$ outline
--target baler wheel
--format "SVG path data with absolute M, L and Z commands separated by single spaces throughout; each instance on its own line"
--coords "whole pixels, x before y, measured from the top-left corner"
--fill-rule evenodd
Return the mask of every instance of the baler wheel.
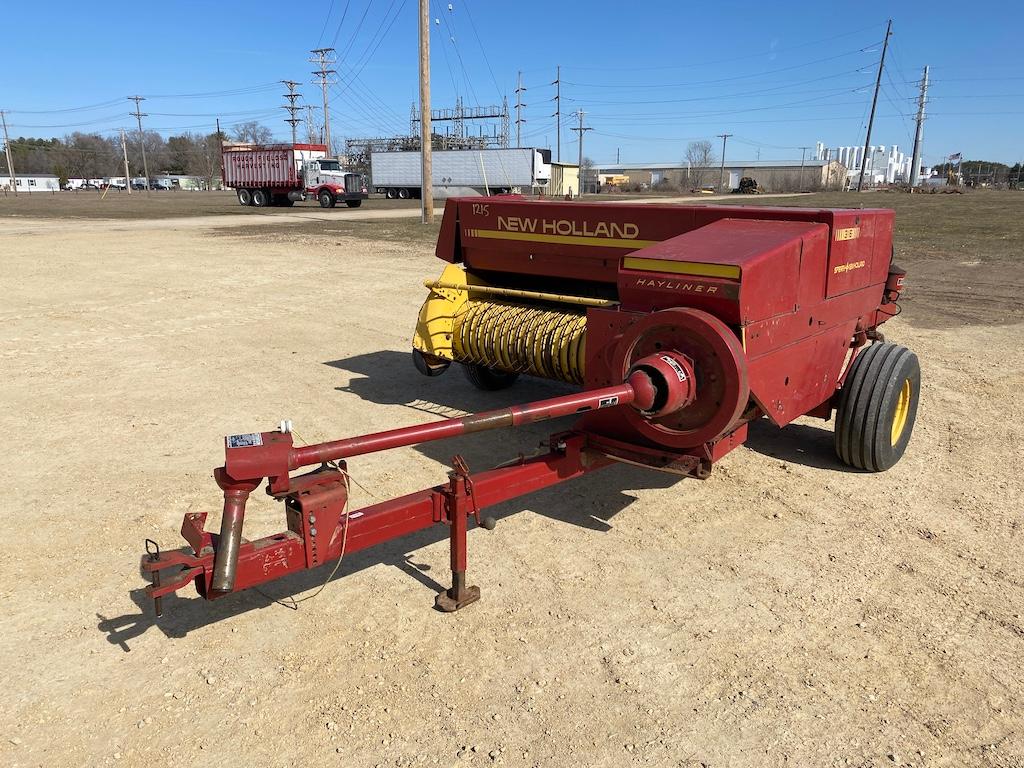
M 920 390 L 920 366 L 917 356 L 905 347 L 889 343 L 875 343 L 857 356 L 843 386 L 836 415 L 835 439 L 836 451 L 842 461 L 861 470 L 877 472 L 889 469 L 900 460 L 909 442 L 915 422 Z
M 495 391 L 507 388 L 513 385 L 520 374 L 502 371 L 474 364 L 463 364 L 464 372 L 467 378 L 476 388 L 487 391 Z

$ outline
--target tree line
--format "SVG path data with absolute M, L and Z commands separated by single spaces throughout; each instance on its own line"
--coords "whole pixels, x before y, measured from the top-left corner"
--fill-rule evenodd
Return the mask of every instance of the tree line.
M 96 133 L 75 132 L 60 138 L 11 138 L 10 145 L 15 169 L 18 174 L 52 174 L 58 177 L 63 188 L 69 178 L 124 177 L 124 162 L 120 135 L 106 136 Z M 221 143 L 229 138 L 224 132 L 202 133 L 185 132 L 165 138 L 155 131 L 144 131 L 141 142 L 137 130 L 127 134 L 125 143 L 132 177 L 141 177 L 143 172 L 142 148 L 144 144 L 147 164 L 151 175 L 173 174 L 192 175 L 205 180 L 208 189 L 221 172 Z M 254 121 L 236 126 L 230 138 L 238 142 L 268 143 L 273 139 L 270 130 Z

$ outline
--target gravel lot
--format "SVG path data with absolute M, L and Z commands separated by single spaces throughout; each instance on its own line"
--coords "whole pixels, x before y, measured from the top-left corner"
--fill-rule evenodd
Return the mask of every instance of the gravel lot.
M 330 211 L 337 223 L 282 221 L 251 228 L 252 215 L 197 216 L 195 211 L 107 220 L 70 206 L 61 219 L 0 204 L 0 403 L 11 489 L 0 503 L 10 546 L 0 565 L 1 636 L 0 763 L 11 766 L 302 765 L 1024 766 L 1024 591 L 1022 490 L 1024 194 L 916 197 L 875 195 L 869 202 L 898 208 L 898 260 L 911 270 L 905 311 L 885 332 L 918 352 L 924 387 L 915 436 L 902 463 L 881 476 L 851 473 L 833 457 L 831 424 L 807 420 L 779 431 L 764 423 L 702 483 L 622 466 L 501 506 L 495 532 L 470 532 L 470 581 L 482 587 L 483 601 L 452 616 L 432 611 L 433 594 L 448 578 L 446 538 L 436 529 L 346 558 L 336 579 L 315 599 L 292 611 L 273 600 L 308 593 L 328 578 L 323 569 L 208 605 L 188 593 L 165 602 L 165 618 L 155 623 L 137 568 L 144 537 L 175 548 L 183 512 L 220 508 L 210 470 L 222 460 L 221 435 L 269 428 L 288 417 L 304 442 L 346 436 L 565 392 L 558 384 L 529 380 L 496 395 L 477 392 L 458 375 L 421 379 L 407 357 L 424 278 L 440 273 L 430 238 L 390 219 L 360 226 L 350 210 Z M 532 449 L 552 428 L 542 426 L 365 456 L 349 463 L 356 480 L 387 498 L 440 482 L 454 452 L 478 470 Z M 256 493 L 245 533 L 251 538 L 283 528 L 280 508 Z M 372 500 L 356 488 L 355 504 Z

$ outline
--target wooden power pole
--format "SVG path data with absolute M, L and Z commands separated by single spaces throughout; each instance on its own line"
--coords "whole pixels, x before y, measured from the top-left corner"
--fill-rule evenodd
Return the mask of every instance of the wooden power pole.
M 922 139 L 923 135 L 923 126 L 925 118 L 925 108 L 927 100 L 927 91 L 929 82 L 929 66 L 924 67 L 918 104 L 918 111 L 916 121 L 916 129 L 912 155 L 912 163 L 910 177 L 910 190 L 916 188 L 919 182 Z
M 128 194 L 132 195 L 132 187 L 127 153 L 125 132 L 123 127 L 120 132 L 123 156 L 123 160 L 125 173 L 126 187 Z
M 17 181 L 13 163 L 9 137 L 6 123 L 5 112 L 0 109 L 0 121 L 2 121 L 3 128 L 6 158 L 10 180 L 11 189 L 15 196 L 17 196 Z
M 860 173 L 857 187 L 858 193 L 862 189 L 868 158 L 869 149 L 878 96 L 880 88 L 887 48 L 892 28 L 892 19 L 888 21 L 887 29 L 879 64 L 867 131 L 866 136 Z
M 726 145 L 727 139 L 733 135 L 731 134 L 721 134 L 716 136 L 723 139 L 723 143 L 720 174 L 719 192 L 724 187 L 725 183 L 725 171 Z
M 420 143 L 421 153 L 421 221 L 425 224 L 432 224 L 434 219 L 432 183 L 432 127 L 431 123 L 429 35 L 430 33 L 429 0 L 419 0 L 419 41 L 420 109 L 421 139 Z
M 143 162 L 145 177 L 145 187 L 147 195 L 151 192 L 150 185 L 150 179 L 148 171 L 148 164 L 145 151 L 145 139 L 142 124 L 142 118 L 148 115 L 140 112 L 140 102 L 146 98 L 139 96 L 126 97 L 135 102 L 136 108 L 134 112 L 129 114 L 136 117 L 138 126 L 140 146 Z

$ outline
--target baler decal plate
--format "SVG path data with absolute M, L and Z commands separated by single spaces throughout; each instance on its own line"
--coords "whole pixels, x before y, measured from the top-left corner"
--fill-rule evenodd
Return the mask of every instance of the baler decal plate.
M 633 239 L 611 238 L 584 236 L 558 235 L 516 232 L 482 229 L 467 229 L 466 234 L 471 237 L 505 240 L 510 240 L 569 245 L 579 245 L 638 249 L 655 244 L 660 241 Z
M 732 265 L 716 264 L 634 257 L 625 257 L 623 261 L 623 268 L 628 269 L 655 272 L 735 279 L 739 279 L 741 271 L 739 266 Z

